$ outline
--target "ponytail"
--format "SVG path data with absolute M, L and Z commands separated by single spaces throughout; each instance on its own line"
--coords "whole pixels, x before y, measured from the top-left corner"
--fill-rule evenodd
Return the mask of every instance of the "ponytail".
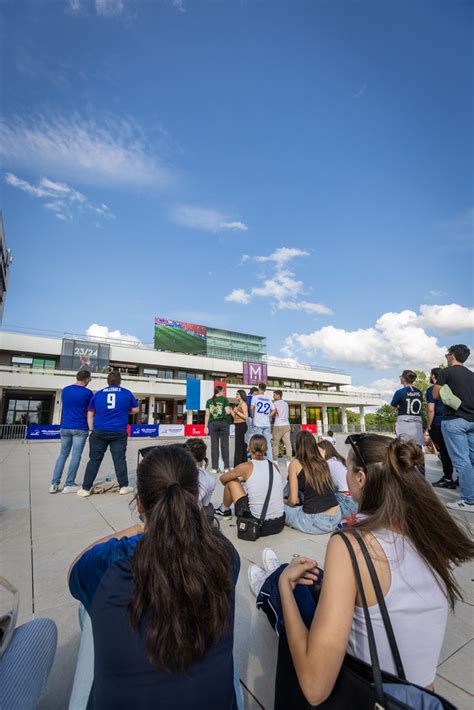
M 160 446 L 143 459 L 137 471 L 137 493 L 146 519 L 145 532 L 137 544 L 132 560 L 134 589 L 129 608 L 129 617 L 132 629 L 140 634 L 146 617 L 146 647 L 149 661 L 158 671 L 183 672 L 219 640 L 228 628 L 230 621 L 229 597 L 232 589 L 231 573 L 232 559 L 229 545 L 219 530 L 211 527 L 198 501 L 198 472 L 192 455 L 181 446 Z
M 219 396 L 223 389 L 222 386 L 217 386 L 216 388 L 215 386 L 214 393 L 212 399 L 213 405 L 215 405 L 217 401 L 217 397 Z

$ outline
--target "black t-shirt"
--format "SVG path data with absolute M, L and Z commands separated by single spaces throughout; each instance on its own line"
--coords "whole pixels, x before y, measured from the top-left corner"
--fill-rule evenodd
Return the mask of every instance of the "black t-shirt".
M 130 538 L 113 539 L 89 549 L 72 568 L 69 584 L 72 595 L 83 603 L 92 620 L 94 640 L 94 679 L 87 706 L 87 710 L 148 710 L 153 707 L 168 710 L 213 708 L 220 710 L 236 710 L 236 703 L 233 682 L 233 657 L 234 589 L 229 600 L 230 622 L 221 639 L 184 673 L 166 673 L 155 670 L 147 658 L 145 636 L 132 631 L 128 617 L 128 608 L 133 589 L 132 556 L 141 534 Z M 233 552 L 232 582 L 235 587 L 240 567 L 238 552 L 229 544 Z
M 303 495 L 303 513 L 310 514 L 324 513 L 325 511 L 338 505 L 333 488 L 328 488 L 321 494 L 317 492 L 314 488 L 307 483 L 303 468 L 298 475 L 298 489 Z
M 441 370 L 438 376 L 436 385 L 442 385 L 447 384 L 455 395 L 461 399 L 462 403 L 459 409 L 455 410 L 445 405 L 443 419 L 447 419 L 462 418 L 468 421 L 474 421 L 474 373 L 466 367 L 462 365 L 454 365 Z

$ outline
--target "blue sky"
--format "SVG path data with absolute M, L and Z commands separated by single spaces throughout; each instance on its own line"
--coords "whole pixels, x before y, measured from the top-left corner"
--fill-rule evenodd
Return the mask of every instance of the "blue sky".
M 356 384 L 390 387 L 400 367 L 437 366 L 447 343 L 469 341 L 472 324 L 472 233 L 473 205 L 471 3 L 449 0 L 432 2 L 206 1 L 63 0 L 40 3 L 19 1 L 2 4 L 3 85 L 0 148 L 2 159 L 2 205 L 7 242 L 15 255 L 3 325 L 83 333 L 94 323 L 151 343 L 155 314 L 266 335 L 269 354 L 347 369 Z

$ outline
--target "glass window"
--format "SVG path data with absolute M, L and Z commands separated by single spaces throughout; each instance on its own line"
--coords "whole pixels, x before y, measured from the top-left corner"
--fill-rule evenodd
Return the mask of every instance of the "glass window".
M 291 424 L 301 424 L 301 406 L 299 405 L 290 404 L 289 409 L 289 420 Z
M 328 407 L 327 409 L 328 425 L 337 425 L 341 424 L 341 415 L 340 408 L 336 407 Z
M 158 376 L 158 370 L 154 369 L 144 368 L 143 373 L 144 375 L 149 376 Z
M 184 371 L 177 371 L 176 378 L 179 379 L 187 379 L 187 373 Z
M 313 406 L 306 406 L 306 419 L 308 424 L 316 424 L 318 420 L 321 420 L 321 408 Z
M 12 364 L 25 365 L 32 365 L 33 363 L 33 358 L 29 357 L 19 356 L 12 356 Z

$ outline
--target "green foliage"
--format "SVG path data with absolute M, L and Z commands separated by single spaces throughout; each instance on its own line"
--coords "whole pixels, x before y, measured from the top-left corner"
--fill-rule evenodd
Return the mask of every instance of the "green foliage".
M 397 414 L 389 404 L 384 404 L 374 413 L 368 413 L 365 418 L 366 422 L 366 428 L 374 430 L 390 432 L 394 430 Z
M 424 371 L 418 370 L 413 371 L 417 374 L 417 378 L 414 383 L 414 386 L 421 390 L 423 394 L 422 413 L 423 425 L 425 429 L 427 425 L 427 410 L 426 395 L 426 391 L 431 385 L 429 377 Z
M 352 411 L 348 409 L 347 410 L 347 418 L 348 424 L 359 425 L 360 423 L 360 414 L 357 412 Z

